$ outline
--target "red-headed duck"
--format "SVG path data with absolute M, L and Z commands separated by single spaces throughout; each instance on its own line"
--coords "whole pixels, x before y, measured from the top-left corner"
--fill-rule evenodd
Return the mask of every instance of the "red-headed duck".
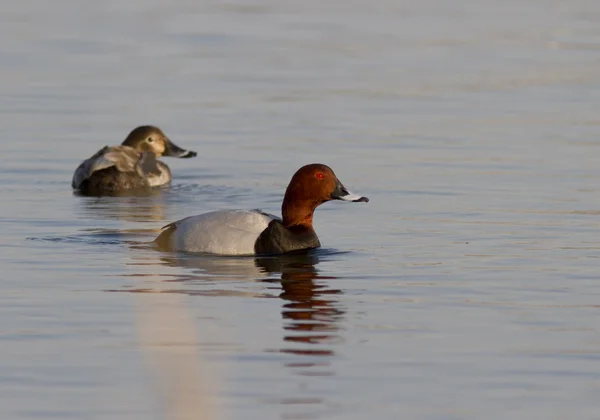
M 312 223 L 314 210 L 321 204 L 335 199 L 353 202 L 369 202 L 368 198 L 350 193 L 337 178 L 335 174 L 328 166 L 321 164 L 310 164 L 299 169 L 293 176 L 286 190 L 282 205 L 282 219 L 259 210 L 222 210 L 185 218 L 167 225 L 155 241 L 160 250 L 210 253 L 222 255 L 260 255 L 279 254 L 321 247 Z
M 71 186 L 83 193 L 98 194 L 116 192 L 130 189 L 154 187 L 168 184 L 171 180 L 171 173 L 167 165 L 155 159 L 156 157 L 167 156 L 182 158 L 188 158 L 196 156 L 196 152 L 182 149 L 173 143 L 157 126 L 141 126 L 132 130 L 120 146 L 106 146 L 91 157 L 81 163 L 74 173 Z

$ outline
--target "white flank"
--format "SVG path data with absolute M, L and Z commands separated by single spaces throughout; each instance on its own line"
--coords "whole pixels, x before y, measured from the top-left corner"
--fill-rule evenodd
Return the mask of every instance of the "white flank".
M 268 225 L 276 216 L 266 214 L 256 210 L 222 210 L 189 217 L 173 223 L 176 227 L 170 239 L 173 251 L 199 252 L 210 253 L 222 255 L 253 255 L 255 242 L 259 235 L 266 229 Z

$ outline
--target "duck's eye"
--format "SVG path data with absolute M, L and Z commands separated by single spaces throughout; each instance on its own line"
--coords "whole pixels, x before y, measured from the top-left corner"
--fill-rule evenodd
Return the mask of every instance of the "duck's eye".
M 324 177 L 325 176 L 321 173 L 318 173 L 315 175 L 317 179 L 323 179 Z
M 151 137 L 149 137 L 148 139 L 147 137 L 147 142 L 150 143 L 151 143 L 155 140 Z

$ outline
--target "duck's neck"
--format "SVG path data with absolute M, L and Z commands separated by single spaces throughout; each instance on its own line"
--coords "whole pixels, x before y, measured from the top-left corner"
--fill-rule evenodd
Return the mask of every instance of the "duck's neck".
M 309 204 L 297 204 L 299 203 L 291 204 L 285 198 L 282 207 L 282 224 L 286 227 L 290 228 L 295 226 L 308 228 L 312 230 L 313 214 L 316 206 Z

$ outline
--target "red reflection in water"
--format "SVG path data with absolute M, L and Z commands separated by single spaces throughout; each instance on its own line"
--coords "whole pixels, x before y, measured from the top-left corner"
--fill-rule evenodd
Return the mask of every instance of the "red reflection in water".
M 340 290 L 330 289 L 324 280 L 330 280 L 335 278 L 319 276 L 315 266 L 319 261 L 316 255 L 306 254 L 301 254 L 275 259 L 257 259 L 257 265 L 269 272 L 281 272 L 280 282 L 283 290 L 279 297 L 286 302 L 282 305 L 282 317 L 285 322 L 283 328 L 285 332 L 283 339 L 285 343 L 296 344 L 295 346 L 282 348 L 278 352 L 302 356 L 315 356 L 319 357 L 336 355 L 331 345 L 342 340 L 337 332 L 340 328 L 339 323 L 345 312 L 340 308 L 335 296 L 341 294 Z M 291 368 L 299 368 L 303 369 L 329 366 L 329 363 L 322 360 L 294 362 L 285 364 Z M 298 373 L 309 375 L 331 375 L 334 373 L 326 371 L 318 372 L 303 371 Z

